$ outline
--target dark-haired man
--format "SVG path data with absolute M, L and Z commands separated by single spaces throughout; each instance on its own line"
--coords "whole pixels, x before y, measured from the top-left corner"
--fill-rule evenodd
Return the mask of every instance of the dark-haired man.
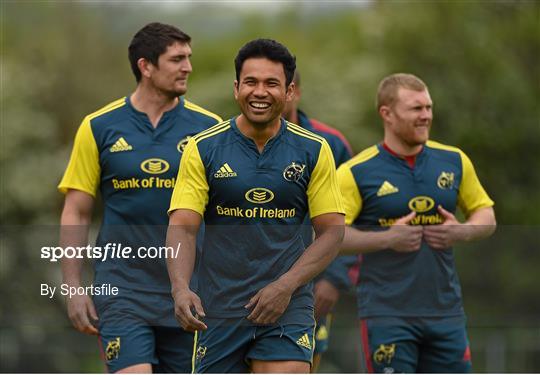
M 170 207 L 170 223 L 167 243 L 172 246 L 182 243 L 181 259 L 167 259 L 177 318 L 185 329 L 197 331 L 194 355 L 194 372 L 238 372 L 309 373 L 314 344 L 313 298 L 309 281 L 331 262 L 341 241 L 343 222 L 341 198 L 337 186 L 334 161 L 328 144 L 323 138 L 281 119 L 285 103 L 292 99 L 295 59 L 284 46 L 273 40 L 257 39 L 242 46 L 235 60 L 236 74 L 234 94 L 242 113 L 192 138 L 186 148 Z M 198 275 L 199 287 L 197 295 L 189 289 L 195 254 L 195 237 L 203 216 L 206 228 L 200 269 Z M 309 211 L 317 238 L 306 250 L 301 237 L 301 224 Z
M 368 371 L 382 373 L 408 373 L 471 372 L 471 359 L 465 325 L 460 286 L 455 267 L 452 246 L 456 243 L 484 238 L 492 234 L 496 225 L 492 201 L 481 185 L 470 160 L 460 149 L 429 141 L 429 135 L 433 116 L 431 98 L 427 87 L 423 81 L 411 74 L 393 74 L 380 81 L 377 97 L 377 108 L 384 125 L 384 141 L 363 151 L 338 169 L 338 176 L 345 203 L 347 227 L 343 246 L 345 250 L 363 254 L 357 291 L 363 346 Z M 461 224 L 454 215 L 459 206 L 467 219 Z
M 341 292 L 349 291 L 355 282 L 349 276 L 354 274 L 357 261 L 357 255 L 338 256 L 327 268 L 324 272 L 319 275 L 314 282 L 314 306 L 317 325 L 315 336 L 315 348 L 313 360 L 312 373 L 317 371 L 323 354 L 328 350 L 329 338 L 332 320 L 332 311 L 339 298 Z M 317 120 L 308 117 L 298 106 L 302 95 L 300 73 L 296 70 L 293 78 L 294 86 L 294 92 L 293 99 L 286 103 L 283 115 L 286 120 L 299 125 L 303 128 L 321 136 L 326 139 L 332 151 L 336 166 L 337 167 L 352 157 L 352 149 L 343 134 L 336 129 Z M 310 221 L 307 215 L 302 231 L 303 242 L 307 246 L 312 243 L 313 233 Z
M 66 246 L 86 246 L 95 197 L 99 189 L 104 205 L 104 216 L 96 246 L 114 245 L 133 249 L 128 258 L 109 257 L 95 260 L 95 284 L 109 284 L 119 289 L 117 295 L 95 296 L 93 301 L 88 295 L 76 296 L 67 300 L 68 314 L 74 326 L 81 332 L 98 335 L 109 372 L 131 373 L 168 372 L 189 372 L 193 335 L 181 329 L 175 322 L 169 281 L 166 272 L 165 259 L 147 259 L 150 254 L 138 248 L 160 247 L 164 245 L 168 218 L 167 211 L 182 153 L 188 138 L 220 121 L 219 117 L 186 100 L 183 96 L 186 92 L 188 76 L 192 72 L 190 37 L 173 26 L 151 22 L 135 34 L 129 47 L 129 58 L 137 83 L 136 89 L 130 96 L 119 99 L 86 117 L 78 130 L 70 161 L 59 187 L 60 191 L 66 194 L 61 220 L 61 245 Z M 64 282 L 73 287 L 81 284 L 82 259 L 63 259 L 62 266 Z

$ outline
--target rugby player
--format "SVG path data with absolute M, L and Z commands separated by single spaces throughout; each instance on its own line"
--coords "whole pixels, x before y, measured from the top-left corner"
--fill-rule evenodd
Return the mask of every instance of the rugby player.
M 196 331 L 193 358 L 193 372 L 237 372 L 308 373 L 313 356 L 315 323 L 313 315 L 313 298 L 310 281 L 334 259 L 339 248 L 344 227 L 341 198 L 336 180 L 335 163 L 328 143 L 321 137 L 281 118 L 285 103 L 293 98 L 295 59 L 283 45 L 270 39 L 256 39 L 241 47 L 235 59 L 236 77 L 234 84 L 234 95 L 242 114 L 193 137 L 187 145 L 171 202 L 168 246 L 182 243 L 181 258 L 167 260 L 173 291 L 177 319 L 185 329 Z M 189 288 L 195 256 L 195 238 L 202 219 L 206 224 L 197 294 Z M 301 225 L 308 212 L 317 235 L 314 241 L 306 250 L 301 237 Z
M 219 117 L 185 99 L 188 77 L 192 70 L 190 37 L 176 27 L 159 23 L 150 23 L 136 33 L 129 46 L 129 60 L 138 85 L 131 95 L 115 101 L 84 118 L 77 133 L 70 160 L 58 189 L 65 194 L 65 202 L 61 218 L 61 246 L 83 246 L 87 244 L 88 230 L 96 197 L 99 190 L 103 204 L 103 219 L 96 245 L 117 244 L 134 248 L 164 245 L 168 218 L 167 211 L 184 147 L 190 137 L 221 121 Z M 84 333 L 98 335 L 109 372 L 135 373 L 164 372 L 190 372 L 193 334 L 180 328 L 175 320 L 169 282 L 164 259 L 147 259 L 137 255 L 127 259 L 110 258 L 105 261 L 96 260 L 94 284 L 109 284 L 119 288 L 118 296 L 95 296 L 94 301 L 86 294 L 67 299 L 68 315 L 76 329 Z M 63 259 L 62 266 L 64 283 L 74 287 L 81 286 L 82 259 Z
M 358 310 L 367 371 L 382 373 L 448 372 L 459 373 L 471 371 L 471 359 L 460 285 L 455 267 L 452 246 L 457 243 L 471 241 L 487 237 L 494 232 L 496 224 L 493 203 L 480 183 L 470 160 L 461 149 L 428 140 L 433 116 L 433 105 L 427 86 L 416 76 L 409 74 L 394 74 L 383 79 L 379 86 L 377 96 L 377 108 L 384 125 L 384 142 L 366 149 L 338 168 L 338 177 L 345 203 L 347 228 L 343 245 L 343 250 L 363 254 L 357 291 Z M 459 222 L 455 215 L 458 206 L 465 216 L 465 222 Z

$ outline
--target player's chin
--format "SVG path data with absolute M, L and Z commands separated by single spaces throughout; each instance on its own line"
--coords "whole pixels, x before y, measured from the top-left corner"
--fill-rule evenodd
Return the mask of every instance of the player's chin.
M 424 126 L 415 128 L 414 138 L 415 142 L 415 143 L 422 144 L 426 142 L 429 138 L 429 127 L 422 127 Z
M 176 96 L 180 96 L 186 94 L 187 90 L 187 82 L 184 83 L 179 84 L 181 83 L 176 84 L 173 90 Z
M 279 117 L 279 114 L 275 115 L 273 115 L 269 113 L 261 114 L 257 114 L 250 111 L 246 114 L 246 116 L 251 123 L 256 126 L 260 126 L 263 127 L 271 123 L 278 117 Z

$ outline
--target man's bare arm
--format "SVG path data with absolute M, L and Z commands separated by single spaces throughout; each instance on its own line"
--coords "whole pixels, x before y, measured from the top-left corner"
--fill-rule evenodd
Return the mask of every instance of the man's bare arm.
M 202 219 L 199 213 L 186 209 L 180 209 L 172 212 L 170 216 L 167 234 L 167 246 L 174 248 L 181 247 L 178 258 L 171 257 L 166 259 L 169 277 L 171 281 L 172 293 L 175 303 L 175 314 L 177 319 L 183 328 L 188 331 L 205 330 L 207 326 L 199 319 L 205 316 L 201 301 L 198 296 L 189 289 L 189 286 L 193 271 L 196 257 L 196 238 Z M 194 315 L 192 310 L 197 314 Z
M 419 250 L 422 238 L 422 226 L 416 226 L 408 225 L 411 220 L 416 216 L 416 212 L 412 212 L 407 215 L 397 220 L 388 230 L 380 231 L 364 231 L 348 226 L 346 228 L 343 242 L 341 246 L 341 251 L 343 254 L 360 253 L 368 253 L 386 249 L 392 249 L 399 252 L 410 252 Z
M 68 246 L 86 246 L 88 243 L 88 233 L 91 220 L 94 202 L 94 198 L 89 194 L 81 191 L 71 189 L 66 193 L 64 206 L 61 217 L 60 240 L 60 246 L 64 248 Z M 90 297 L 86 295 L 81 295 L 67 299 L 67 305 L 68 315 L 72 323 L 77 330 L 84 333 L 97 335 L 98 331 L 90 321 L 90 319 L 97 320 L 98 318 L 94 305 Z M 81 286 L 81 273 L 84 259 L 73 258 L 73 259 L 63 258 L 61 263 L 63 282 L 73 287 L 77 287 Z
M 449 248 L 456 243 L 474 241 L 488 237 L 493 234 L 496 228 L 496 221 L 493 207 L 485 207 L 475 210 L 464 223 L 460 223 L 454 215 L 446 210 L 440 205 L 438 208 L 439 213 L 444 219 L 443 224 L 437 225 L 425 226 L 423 235 L 425 240 L 432 248 L 441 250 Z

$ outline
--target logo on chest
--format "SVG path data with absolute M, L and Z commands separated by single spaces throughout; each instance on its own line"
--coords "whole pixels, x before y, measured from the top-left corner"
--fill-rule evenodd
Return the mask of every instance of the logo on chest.
M 443 170 L 437 180 L 437 186 L 442 189 L 450 189 L 453 187 L 454 183 L 454 173 L 452 172 L 444 172 Z
M 261 204 L 267 203 L 273 200 L 274 198 L 274 194 L 271 190 L 264 188 L 253 188 L 246 192 L 245 196 L 246 200 L 252 203 Z
M 385 180 L 377 192 L 377 196 L 380 197 L 387 195 L 392 194 L 399 192 L 399 189 L 393 185 L 390 182 L 386 181 Z
M 214 173 L 214 177 L 217 178 L 227 178 L 236 177 L 237 173 L 230 167 L 228 163 L 224 163 L 219 169 L 219 170 Z
M 111 146 L 109 150 L 111 153 L 116 152 L 130 151 L 134 148 L 129 144 L 128 144 L 124 137 L 120 137 L 115 143 L 113 146 Z
M 140 164 L 141 169 L 145 172 L 151 174 L 160 174 L 164 173 L 169 170 L 170 167 L 168 162 L 162 159 L 156 158 L 149 158 L 151 159 L 147 159 Z
M 283 174 L 284 179 L 292 182 L 297 181 L 303 176 L 304 172 L 306 166 L 303 164 L 297 164 L 293 161 L 291 164 L 284 169 Z
M 188 136 L 179 141 L 177 145 L 177 149 L 179 153 L 183 153 L 186 146 L 188 142 L 191 137 L 192 136 Z
M 433 199 L 431 197 L 425 196 L 418 196 L 411 199 L 408 204 L 408 207 L 412 210 L 418 213 L 421 213 L 426 212 L 430 210 L 434 207 L 435 203 Z

